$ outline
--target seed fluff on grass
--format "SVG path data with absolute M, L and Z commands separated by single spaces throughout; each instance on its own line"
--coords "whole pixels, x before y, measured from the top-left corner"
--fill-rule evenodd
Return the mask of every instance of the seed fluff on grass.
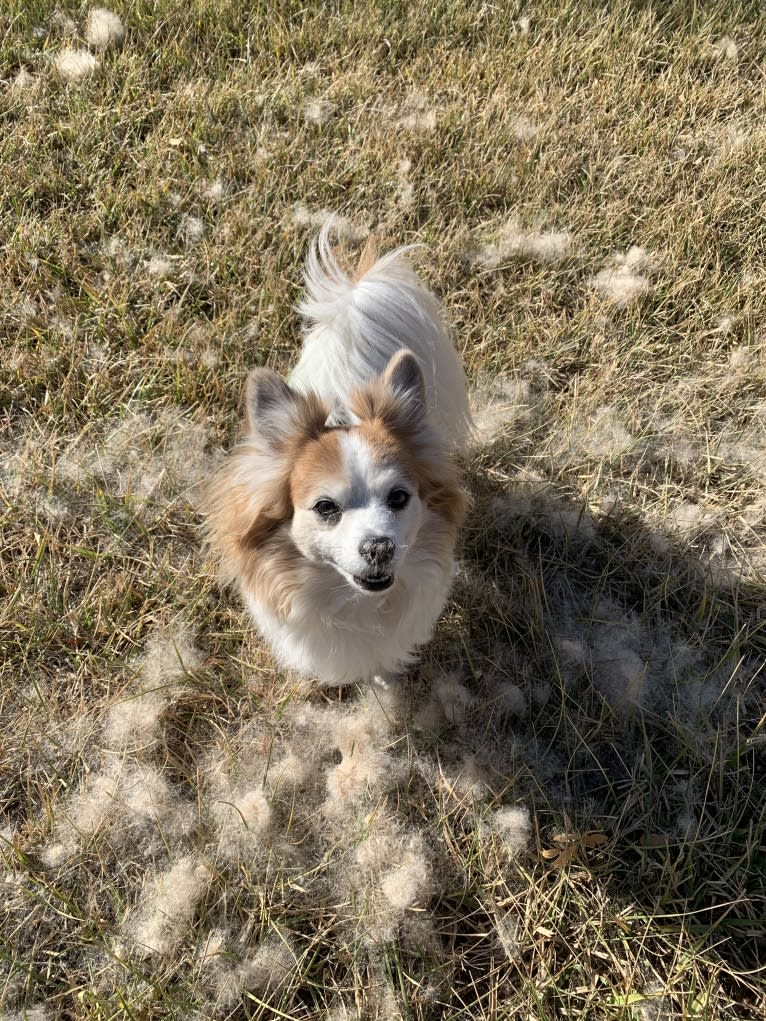
M 62 865 L 93 843 L 119 850 L 139 851 L 150 858 L 161 852 L 167 844 L 181 841 L 191 830 L 195 821 L 194 807 L 180 797 L 159 769 L 145 763 L 117 765 L 106 764 L 105 771 L 89 775 L 74 796 L 56 811 L 52 840 L 43 850 L 43 861 L 52 868 Z
M 240 761 L 233 775 L 227 768 L 223 760 L 215 759 L 205 769 L 207 787 L 210 793 L 209 805 L 212 821 L 215 827 L 218 851 L 223 859 L 236 863 L 243 857 L 254 859 L 259 853 L 268 850 L 273 821 L 273 811 L 268 790 L 264 784 L 267 765 L 267 759 L 250 755 L 250 762 Z
M 206 229 L 204 221 L 198 217 L 188 213 L 183 213 L 176 233 L 176 237 L 187 249 L 199 244 L 205 234 Z
M 241 1001 L 244 994 L 255 994 L 259 998 L 278 998 L 281 991 L 288 987 L 299 966 L 299 956 L 293 943 L 287 935 L 281 933 L 268 937 L 255 949 L 236 954 L 235 961 L 227 967 L 219 968 L 216 978 L 215 1006 L 230 1007 Z
M 735 39 L 726 35 L 721 37 L 713 43 L 710 44 L 710 53 L 715 57 L 731 63 L 736 63 L 739 56 L 739 47 Z
M 395 123 L 406 131 L 414 133 L 431 133 L 437 128 L 437 111 L 430 103 L 428 97 L 419 92 L 413 92 L 402 102 L 395 119 Z
M 97 58 L 87 50 L 78 48 L 65 48 L 52 56 L 52 65 L 57 73 L 63 78 L 73 82 L 84 80 L 92 76 L 98 68 L 99 62 Z
M 570 231 L 565 230 L 553 231 L 525 231 L 516 220 L 512 220 L 499 231 L 497 243 L 484 245 L 467 253 L 468 260 L 472 265 L 485 270 L 495 270 L 512 259 L 516 258 L 544 265 L 556 265 L 566 259 L 571 253 L 574 239 Z
M 103 51 L 111 48 L 120 49 L 125 41 L 125 28 L 119 16 L 105 8 L 97 7 L 90 10 L 87 17 L 84 32 L 85 39 L 89 46 L 98 51 Z
M 303 107 L 303 117 L 305 122 L 322 128 L 333 120 L 337 112 L 337 105 L 332 100 L 312 98 L 305 101 Z
M 497 835 L 507 853 L 512 856 L 517 855 L 528 847 L 531 833 L 531 823 L 529 810 L 524 806 L 505 806 L 493 812 L 488 821 L 488 825 L 493 833 Z
M 110 749 L 129 748 L 133 750 L 145 751 L 157 743 L 161 736 L 161 716 L 173 696 L 166 679 L 161 690 L 140 691 L 136 693 L 126 695 L 109 710 L 105 724 L 105 743 Z
M 352 245 L 357 245 L 366 240 L 369 234 L 369 227 L 361 223 L 355 223 L 347 217 L 338 214 L 327 208 L 311 209 L 303 202 L 297 202 L 291 208 L 289 218 L 292 225 L 301 228 L 310 228 L 314 230 L 319 230 L 327 224 L 332 222 L 334 232 L 339 241 Z
M 36 87 L 39 83 L 38 77 L 32 74 L 25 68 L 21 67 L 11 82 L 10 87 L 12 94 L 30 94 Z
M 654 259 L 646 249 L 634 245 L 623 255 L 615 255 L 606 267 L 588 281 L 591 288 L 618 308 L 624 307 L 650 292 L 652 288 L 650 274 L 655 265 Z
M 505 431 L 515 425 L 520 427 L 529 418 L 533 399 L 532 384 L 528 379 L 499 376 L 491 381 L 481 381 L 473 390 L 470 397 L 476 442 L 479 446 L 489 444 L 500 439 Z
M 125 944 L 116 948 L 117 957 L 134 954 L 139 957 L 166 956 L 172 953 L 180 942 L 188 938 L 196 908 L 207 888 L 210 878 L 209 866 L 205 862 L 190 855 L 174 863 L 163 871 L 148 876 L 138 903 L 122 922 Z
M 428 920 L 422 913 L 438 886 L 431 859 L 431 854 L 420 834 L 406 831 L 390 813 L 385 802 L 379 802 L 374 811 L 366 817 L 364 836 L 356 848 L 338 889 L 339 896 L 350 899 L 351 910 L 348 919 L 357 935 L 368 945 L 373 946 L 392 939 L 398 931 L 409 928 L 411 938 L 427 938 Z M 419 924 L 425 921 L 425 929 Z
M 397 774 L 397 765 L 387 752 L 387 736 L 377 720 L 368 712 L 361 711 L 338 719 L 332 731 L 332 743 L 341 756 L 341 761 L 327 772 L 327 809 L 336 812 L 354 811 L 355 805 L 364 795 L 394 782 Z

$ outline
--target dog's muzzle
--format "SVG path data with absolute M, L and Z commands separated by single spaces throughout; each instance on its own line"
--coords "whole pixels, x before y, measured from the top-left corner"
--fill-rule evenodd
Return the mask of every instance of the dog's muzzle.
M 388 569 L 395 552 L 395 545 L 391 540 L 385 537 L 373 537 L 363 541 L 359 548 L 359 553 L 366 563 L 370 565 L 370 570 L 363 575 L 354 575 L 354 582 L 361 588 L 369 592 L 380 592 L 386 590 L 394 583 L 394 573 Z

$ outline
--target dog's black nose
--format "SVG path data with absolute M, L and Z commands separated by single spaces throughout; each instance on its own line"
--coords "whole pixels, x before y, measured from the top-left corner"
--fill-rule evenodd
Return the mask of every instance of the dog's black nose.
M 392 559 L 395 549 L 393 542 L 389 539 L 384 537 L 376 537 L 365 540 L 360 546 L 359 551 L 364 560 L 373 567 L 380 567 L 385 565 Z

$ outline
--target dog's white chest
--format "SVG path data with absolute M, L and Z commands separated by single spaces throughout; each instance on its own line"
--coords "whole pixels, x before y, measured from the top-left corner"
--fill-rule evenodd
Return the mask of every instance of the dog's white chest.
M 289 615 L 281 618 L 249 594 L 245 593 L 250 612 L 281 666 L 314 676 L 323 684 L 336 685 L 372 680 L 376 675 L 398 674 L 416 658 L 418 648 L 430 639 L 433 627 L 446 602 L 454 571 L 444 569 L 432 560 L 425 563 L 414 563 L 404 570 L 394 589 L 384 597 L 367 596 L 352 592 L 331 568 L 318 571 L 317 584 L 309 587 L 295 603 Z

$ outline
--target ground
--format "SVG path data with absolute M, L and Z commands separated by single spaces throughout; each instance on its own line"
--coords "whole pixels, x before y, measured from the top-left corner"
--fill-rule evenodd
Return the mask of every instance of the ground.
M 17 1018 L 561 1019 L 746 1019 L 763 1017 L 766 898 L 764 719 L 766 452 L 764 185 L 766 178 L 765 20 L 759 3 L 371 3 L 249 3 L 160 0 L 95 7 L 10 0 L 0 18 L 1 353 L 0 366 L 0 725 L 0 1017 Z M 200 502 L 205 481 L 238 435 L 244 377 L 256 363 L 286 370 L 300 345 L 301 265 L 311 238 L 332 213 L 349 260 L 374 229 L 385 248 L 415 241 L 417 269 L 443 299 L 469 377 L 479 436 L 464 471 L 472 499 L 453 598 L 419 664 L 399 689 L 322 691 L 279 673 L 202 544 Z

